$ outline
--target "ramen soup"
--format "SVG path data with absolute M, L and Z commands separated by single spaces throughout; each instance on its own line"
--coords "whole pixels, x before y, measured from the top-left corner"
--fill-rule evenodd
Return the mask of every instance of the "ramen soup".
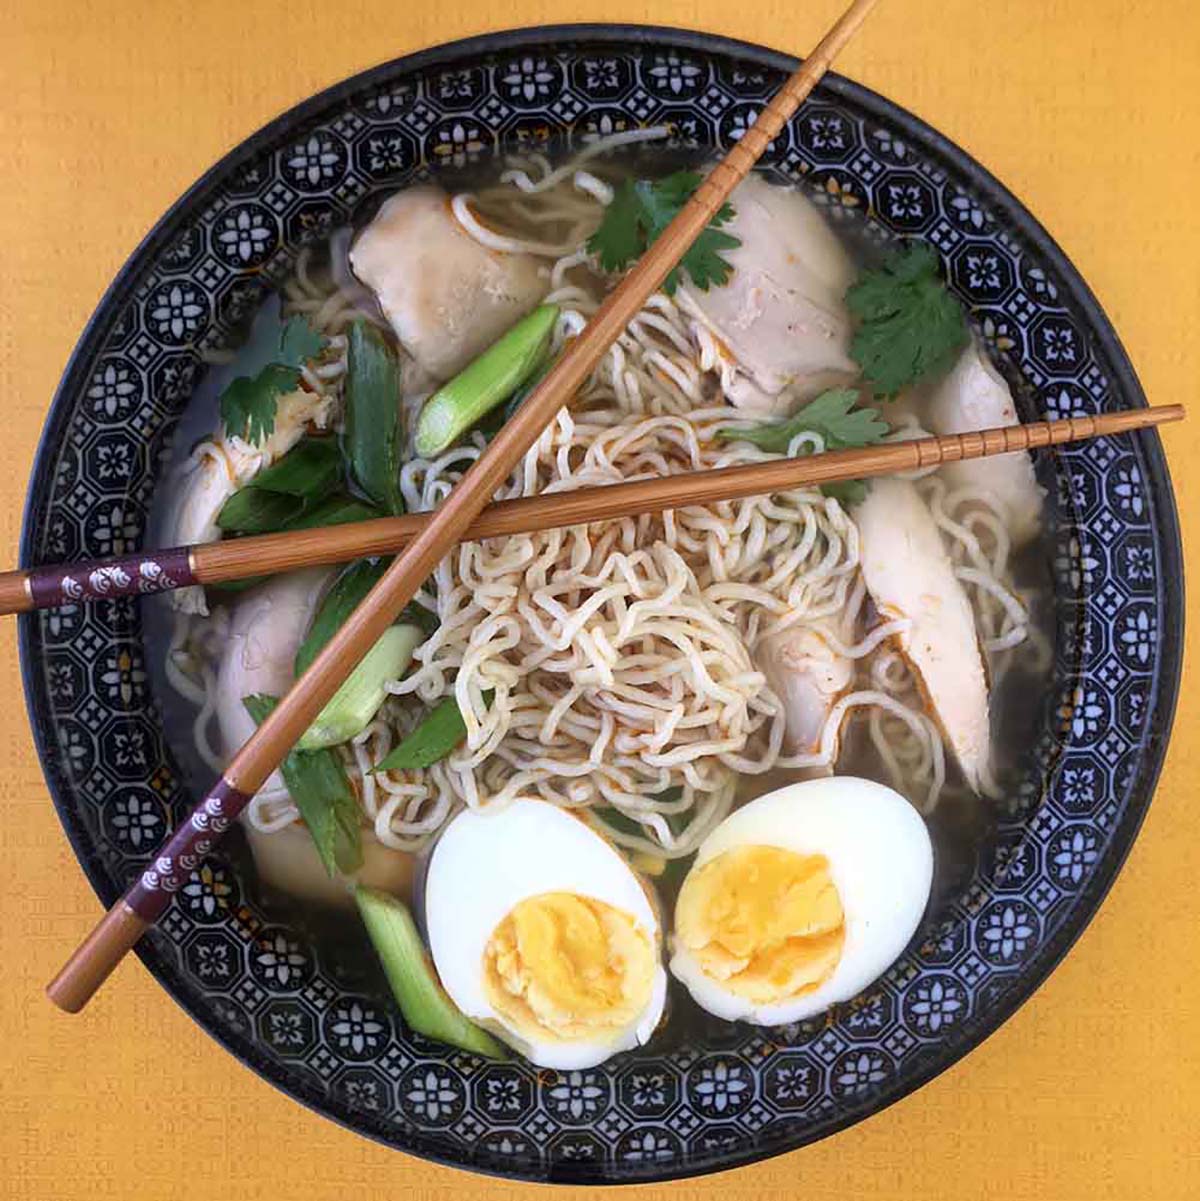
M 674 1010 L 769 1025 L 814 1015 L 868 987 L 904 950 L 936 889 L 953 889 L 970 867 L 1036 714 L 1023 702 L 1047 675 L 1044 495 L 1024 454 L 865 482 L 860 480 L 462 545 L 451 551 L 250 804 L 242 826 L 265 887 L 367 932 L 410 1026 L 486 1056 L 507 1045 L 541 1066 L 581 1068 L 647 1041 L 662 1022 L 669 975 L 692 997 Z M 181 425 L 181 455 L 156 501 L 157 541 L 174 545 L 434 509 L 701 179 L 643 146 L 663 129 L 599 140 L 567 162 L 515 158 L 469 192 L 458 178 L 397 191 L 362 225 L 301 253 L 292 276 L 256 317 L 241 350 L 214 363 Z M 497 500 L 1017 422 L 1011 390 L 941 280 L 937 255 L 919 244 L 866 252 L 800 190 L 749 177 L 525 456 Z M 366 561 L 158 598 L 151 614 L 174 750 L 198 772 L 220 770 L 387 567 Z

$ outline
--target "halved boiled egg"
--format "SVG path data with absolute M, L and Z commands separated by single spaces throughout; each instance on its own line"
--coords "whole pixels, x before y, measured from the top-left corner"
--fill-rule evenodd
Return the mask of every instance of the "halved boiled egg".
M 733 812 L 704 840 L 680 891 L 676 905 L 670 969 L 701 1007 L 719 1017 L 770 1026 L 803 1019 L 854 996 L 883 973 L 902 952 L 920 921 L 932 887 L 932 845 L 925 823 L 909 802 L 891 788 L 868 780 L 842 776 L 804 781 L 764 795 Z
M 464 1014 L 510 1044 L 537 1065 L 566 1070 L 594 1066 L 618 1052 L 646 1042 L 658 1024 L 664 1007 L 666 978 L 661 962 L 661 924 L 645 886 L 613 846 L 577 817 L 541 800 L 519 799 L 494 814 L 465 811 L 451 821 L 435 846 L 426 873 L 425 914 L 431 955 L 444 988 Z

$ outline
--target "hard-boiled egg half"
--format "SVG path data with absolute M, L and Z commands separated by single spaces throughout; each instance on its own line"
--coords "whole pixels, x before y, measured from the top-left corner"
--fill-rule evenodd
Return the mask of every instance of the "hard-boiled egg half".
M 681 888 L 676 906 L 670 969 L 701 1007 L 719 1017 L 770 1026 L 803 1019 L 857 994 L 893 964 L 911 938 L 925 909 L 932 883 L 932 845 L 922 818 L 900 794 L 881 784 L 855 777 L 830 777 L 793 784 L 760 797 L 732 813 L 705 839 Z
M 434 848 L 426 874 L 425 913 L 431 955 L 444 988 L 464 1014 L 510 1044 L 535 1064 L 565 1070 L 594 1066 L 618 1052 L 646 1042 L 658 1024 L 664 1007 L 666 978 L 661 962 L 662 926 L 644 884 L 612 845 L 576 816 L 542 800 L 519 799 L 494 814 L 465 811 L 451 821 Z

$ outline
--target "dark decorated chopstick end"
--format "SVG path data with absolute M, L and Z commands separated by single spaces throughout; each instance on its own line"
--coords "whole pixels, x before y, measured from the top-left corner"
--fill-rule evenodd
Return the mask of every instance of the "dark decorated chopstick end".
M 250 797 L 221 777 L 205 799 L 160 847 L 155 857 L 124 897 L 124 903 L 146 923 L 153 925 L 167 908 L 173 896 L 183 885 L 249 802 Z
M 154 859 L 130 889 L 105 914 L 46 989 L 48 998 L 66 1013 L 79 1013 L 145 931 L 161 917 L 172 899 L 250 800 L 249 796 L 221 777 L 204 800 L 161 846 Z
M 33 569 L 27 576 L 27 589 L 34 608 L 46 608 L 128 596 L 135 596 L 182 588 L 197 582 L 192 567 L 188 548 L 171 548 L 95 561 L 81 565 L 58 565 Z

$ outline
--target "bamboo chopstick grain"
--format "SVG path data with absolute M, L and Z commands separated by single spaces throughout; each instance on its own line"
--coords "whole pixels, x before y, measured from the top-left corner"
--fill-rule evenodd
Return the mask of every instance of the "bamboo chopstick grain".
M 742 498 L 806 486 L 909 470 L 918 466 L 975 458 L 1148 428 L 1184 418 L 1183 406 L 1170 405 L 1074 419 L 1075 424 L 1038 423 L 833 452 L 802 458 L 757 463 L 519 498 L 490 505 L 468 526 L 461 540 L 473 541 Z M 346 563 L 365 556 L 395 554 L 430 522 L 431 514 L 418 513 L 318 529 L 254 536 L 161 551 L 147 551 L 133 557 L 40 568 L 33 572 L 0 573 L 0 615 L 88 599 L 97 601 L 196 584 L 211 585 L 309 567 Z M 120 569 L 126 581 L 79 597 L 70 595 L 63 581 L 96 577 L 112 580 Z M 159 570 L 150 589 L 138 566 L 189 563 L 187 572 Z

